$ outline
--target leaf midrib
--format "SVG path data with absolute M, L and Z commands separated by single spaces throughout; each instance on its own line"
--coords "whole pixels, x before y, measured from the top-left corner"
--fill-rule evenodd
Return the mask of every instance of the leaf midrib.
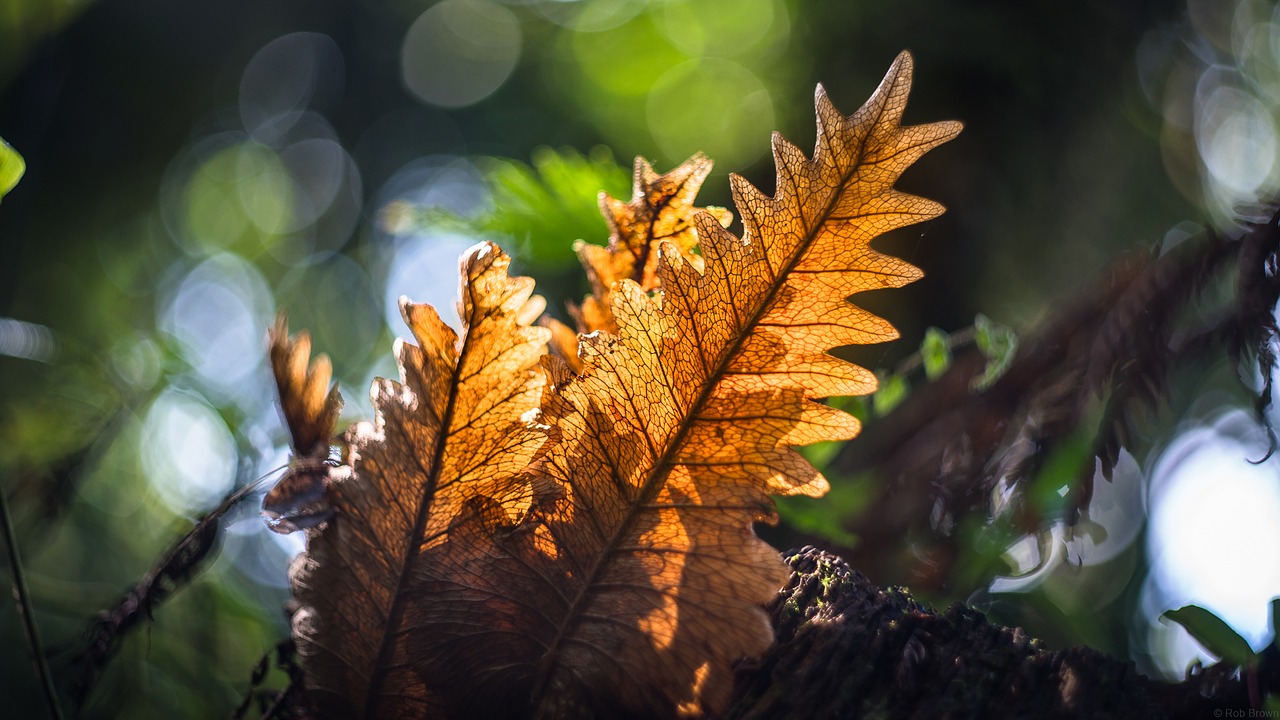
M 387 670 L 395 647 L 394 638 L 402 621 L 406 606 L 407 587 L 410 570 L 420 552 L 422 535 L 425 531 L 439 482 L 439 471 L 451 431 L 452 420 L 459 389 L 459 378 L 471 345 L 471 332 L 473 325 L 469 324 L 450 375 L 448 399 L 441 415 L 440 427 L 434 446 L 431 461 L 427 467 L 417 463 L 427 477 L 414 525 L 409 535 L 404 559 L 395 585 L 387 620 L 383 630 L 361 714 L 362 718 L 372 718 L 379 699 L 381 686 L 388 674 Z M 426 362 L 426 349 L 419 348 Z
M 676 190 L 660 198 L 660 202 L 655 205 L 651 206 L 645 235 L 649 240 L 645 242 L 640 253 L 634 254 L 631 278 L 634 282 L 643 286 L 644 276 L 650 255 L 653 251 L 653 242 L 655 227 L 663 211 L 668 208 L 683 189 L 690 179 L 686 178 L 679 185 Z
M 672 465 L 672 461 L 731 362 L 736 357 L 746 340 L 767 312 L 791 273 L 805 255 L 832 216 L 834 209 L 849 183 L 863 164 L 867 142 L 879 125 L 890 99 L 886 97 L 849 170 L 830 195 L 827 202 L 817 216 L 822 220 L 813 225 L 788 261 L 775 276 L 775 281 L 753 312 L 743 331 L 737 334 L 712 371 L 698 396 L 685 414 L 685 418 L 629 507 L 618 529 L 605 545 L 578 593 L 569 606 L 557 635 L 547 647 L 539 674 L 534 687 L 531 706 L 537 711 L 541 706 L 550 682 L 559 666 L 561 645 L 578 623 L 583 609 L 599 582 L 600 577 L 618 554 L 621 540 L 629 534 L 642 510 L 648 509 L 646 501 L 664 485 Z M 886 92 L 887 97 L 900 79 L 896 76 Z

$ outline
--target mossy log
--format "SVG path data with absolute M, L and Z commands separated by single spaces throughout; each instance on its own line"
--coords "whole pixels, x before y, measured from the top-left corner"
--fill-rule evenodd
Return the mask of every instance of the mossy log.
M 1248 714 L 1259 696 L 1258 686 L 1276 688 L 1275 657 L 1264 658 L 1251 694 L 1248 679 L 1228 668 L 1212 667 L 1180 683 L 1163 683 L 1144 678 L 1132 665 L 1083 646 L 1051 651 L 1021 630 L 991 625 L 981 613 L 957 603 L 940 614 L 919 604 L 903 588 L 880 589 L 837 557 L 811 547 L 785 553 L 794 575 L 769 607 L 778 635 L 774 646 L 762 659 L 739 667 L 733 701 L 722 717 L 734 720 L 800 718 L 1195 718 L 1267 716 Z

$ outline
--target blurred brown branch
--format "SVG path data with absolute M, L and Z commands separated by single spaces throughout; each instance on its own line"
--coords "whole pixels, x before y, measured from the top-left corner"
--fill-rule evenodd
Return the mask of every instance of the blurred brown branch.
M 1276 270 L 1277 217 L 1249 225 L 1237 240 L 1210 235 L 1185 242 L 1160 256 L 1123 258 L 1101 281 L 1056 311 L 1021 347 L 1006 373 L 986 391 L 972 391 L 972 380 L 981 374 L 986 360 L 975 349 L 958 354 L 948 371 L 935 381 L 918 388 L 888 416 L 874 423 L 833 462 L 836 469 L 848 473 L 871 468 L 881 480 L 866 512 L 846 525 L 860 540 L 854 548 L 840 549 L 848 561 L 881 582 L 909 582 L 919 590 L 937 589 L 947 582 L 961 549 L 949 535 L 960 516 L 989 513 L 992 494 L 998 486 L 1022 490 L 1058 443 L 1086 430 L 1103 474 L 1108 480 L 1122 448 L 1138 442 L 1168 394 L 1171 372 L 1216 353 L 1237 361 L 1244 352 L 1254 355 L 1264 382 L 1255 404 L 1260 422 L 1271 432 L 1263 414 L 1271 399 L 1271 371 L 1277 362 L 1271 344 L 1278 331 L 1271 311 L 1280 293 Z M 1065 521 L 1075 523 L 1092 499 L 1095 462 L 1084 462 L 1067 499 Z M 1235 262 L 1234 290 L 1226 307 L 1193 308 L 1205 288 L 1226 277 Z M 1045 519 L 1015 492 L 1012 520 L 1026 532 L 1040 528 Z

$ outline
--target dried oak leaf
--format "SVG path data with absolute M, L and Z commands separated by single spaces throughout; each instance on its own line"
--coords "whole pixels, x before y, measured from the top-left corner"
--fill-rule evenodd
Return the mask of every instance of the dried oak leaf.
M 883 232 L 936 217 L 940 204 L 893 190 L 892 184 L 919 156 L 958 133 L 958 122 L 900 127 L 910 81 L 910 57 L 902 54 L 866 106 L 847 119 L 817 90 L 818 141 L 813 161 L 776 134 L 777 194 L 769 199 L 738 176 L 730 180 L 746 232 L 738 239 L 706 213 L 696 218 L 705 268 L 700 273 L 675 245 L 664 242 L 657 272 L 661 292 L 654 296 L 630 278 L 612 287 L 611 312 L 619 331 L 581 337 L 582 375 L 550 355 L 544 362 L 550 382 L 538 418 L 550 438 L 531 469 L 533 500 L 526 521 L 512 526 L 495 501 L 474 495 L 413 580 L 408 642 L 419 659 L 418 667 L 450 714 L 461 717 L 592 717 L 698 715 L 720 709 L 730 688 L 732 663 L 764 652 L 773 637 L 763 606 L 786 580 L 788 571 L 776 552 L 754 535 L 751 523 L 775 518 L 770 494 L 822 495 L 827 481 L 790 446 L 852 437 L 860 429 L 855 418 L 814 400 L 830 396 L 867 393 L 876 386 L 872 373 L 826 354 L 834 346 L 884 341 L 897 335 L 889 323 L 845 302 L 852 292 L 902 285 L 921 276 L 916 267 L 870 250 L 869 241 Z
M 577 335 L 601 330 L 616 334 L 618 328 L 610 310 L 613 286 L 619 279 L 630 278 L 647 291 L 655 290 L 659 284 L 657 273 L 661 242 L 671 242 L 686 261 L 702 271 L 702 258 L 693 249 L 699 244 L 695 217 L 702 212 L 710 212 L 724 228 L 732 222 L 732 214 L 722 207 L 695 207 L 694 199 L 713 166 L 713 162 L 701 154 L 696 154 L 670 172 L 658 175 L 644 158 L 637 157 L 634 166 L 632 199 L 625 203 L 601 192 L 598 203 L 611 231 L 608 247 L 577 241 L 574 248 L 586 272 L 592 291 L 579 306 L 570 305 L 569 310 L 577 327 L 576 333 L 560 322 L 550 319 L 546 322 L 553 332 L 551 348 L 577 371 L 583 370 L 578 354 Z
M 264 498 L 262 512 L 268 527 L 277 532 L 286 533 L 320 524 L 332 517 L 333 509 L 325 495 L 328 474 L 332 468 L 328 463 L 330 444 L 342 406 L 342 400 L 336 385 L 331 387 L 332 368 L 328 358 L 322 354 L 310 365 L 311 343 L 309 333 L 302 332 L 290 339 L 285 314 L 280 314 L 269 332 L 269 355 L 283 414 L 291 435 L 292 457 L 288 471 Z
M 312 704 L 328 717 L 422 717 L 440 706 L 435 694 L 449 688 L 429 688 L 415 671 L 419 651 L 408 639 L 414 604 L 420 601 L 412 586 L 430 548 L 445 541 L 449 523 L 469 497 L 484 497 L 506 522 L 518 519 L 528 507 L 530 492 L 517 475 L 530 461 L 545 437 L 527 430 L 520 416 L 536 406 L 545 380 L 536 363 L 545 352 L 548 330 L 529 325 L 543 311 L 543 298 L 532 296 L 533 280 L 507 277 L 509 258 L 493 245 L 482 242 L 462 258 L 461 338 L 430 307 L 402 301 L 401 311 L 419 346 L 397 341 L 401 380 L 376 380 L 371 391 L 377 421 L 355 425 L 346 433 L 344 467 L 331 473 L 329 495 L 337 514 L 331 522 L 309 532 L 307 550 L 291 570 L 291 584 L 300 609 L 294 616 L 293 631 L 309 683 Z M 454 618 L 460 623 L 475 615 L 477 608 L 458 606 Z

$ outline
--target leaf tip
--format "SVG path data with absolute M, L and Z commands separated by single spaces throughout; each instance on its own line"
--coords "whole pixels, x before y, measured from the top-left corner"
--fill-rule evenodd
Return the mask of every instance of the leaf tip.
M 914 61 L 913 57 L 910 51 L 904 49 L 897 54 L 886 75 L 886 79 L 891 76 L 895 77 L 899 74 L 905 73 L 909 77 L 913 71 Z
M 904 50 L 894 60 L 881 82 L 868 101 L 859 112 L 871 111 L 875 116 L 887 111 L 896 124 L 900 119 L 902 112 L 905 108 L 908 94 L 912 85 L 913 61 L 911 54 Z

